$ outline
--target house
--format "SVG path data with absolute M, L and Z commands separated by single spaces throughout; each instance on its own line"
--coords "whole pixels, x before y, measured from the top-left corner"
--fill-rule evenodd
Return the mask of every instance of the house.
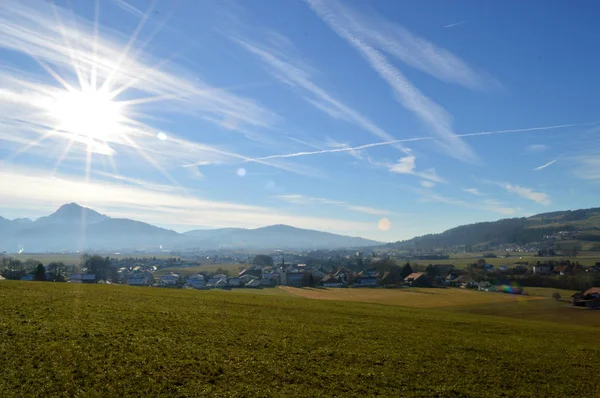
M 245 282 L 244 281 L 248 279 L 253 279 L 255 278 L 248 274 L 245 274 L 246 278 L 234 277 L 228 279 L 228 283 L 230 287 L 239 287 L 243 286 Z
M 431 286 L 431 282 L 425 273 L 419 272 L 415 273 L 412 273 L 405 278 L 404 280 L 406 285 L 413 287 L 427 287 Z
M 201 289 L 205 288 L 205 279 L 203 275 L 199 274 L 191 276 L 187 279 L 187 285 L 193 288 L 197 289 Z
M 152 283 L 153 279 L 152 273 L 148 272 L 138 272 L 132 274 L 127 277 L 127 284 L 133 286 L 148 286 Z
M 79 273 L 74 273 L 69 276 L 69 282 L 72 283 L 81 283 L 82 281 L 83 275 Z
M 354 278 L 353 287 L 374 287 L 378 285 L 377 277 L 367 274 L 365 275 L 361 275 L 357 276 Z
M 224 289 L 228 289 L 229 287 L 228 283 L 226 279 L 220 279 L 212 286 L 215 288 Z
M 300 287 L 304 286 L 305 274 L 304 272 L 293 272 L 287 274 L 287 281 L 286 285 L 291 286 Z
M 161 276 L 159 280 L 159 285 L 163 287 L 175 286 L 178 283 L 179 279 L 179 275 L 174 273 L 170 273 L 172 274 Z
M 600 273 L 600 263 L 596 263 L 596 265 L 588 267 L 584 270 L 587 272 L 594 273 Z
M 574 306 L 578 306 L 592 308 L 600 308 L 600 287 L 593 287 L 581 293 L 577 293 L 572 296 L 572 303 Z
M 226 275 L 222 274 L 215 274 L 209 279 L 208 284 L 210 286 L 215 286 L 218 282 L 223 280 L 227 284 L 228 279 Z
M 573 267 L 570 265 L 560 265 L 558 266 L 557 266 L 551 271 L 555 274 L 561 275 L 565 275 L 573 273 Z
M 23 281 L 33 281 L 34 279 L 34 275 L 32 274 L 28 274 L 21 276 L 20 280 Z
M 481 291 L 487 291 L 485 292 L 491 291 L 495 291 L 495 286 L 493 285 L 488 281 L 480 281 L 478 285 L 478 290 Z
M 552 266 L 549 264 L 535 264 L 532 269 L 534 274 L 550 274 L 552 270 Z
M 85 274 L 82 276 L 81 283 L 90 283 L 90 284 L 98 282 L 95 274 Z
M 253 279 L 252 279 L 244 285 L 245 287 L 250 288 L 260 288 L 262 285 L 262 283 L 260 279 L 255 278 Z
M 247 275 L 251 276 L 255 278 L 261 278 L 262 276 L 263 271 L 260 269 L 245 269 L 241 271 L 238 276 L 241 277 L 245 275 Z
M 331 288 L 336 287 L 341 287 L 346 285 L 341 281 L 341 279 L 336 277 L 332 275 L 326 275 L 321 281 L 322 285 L 325 287 Z

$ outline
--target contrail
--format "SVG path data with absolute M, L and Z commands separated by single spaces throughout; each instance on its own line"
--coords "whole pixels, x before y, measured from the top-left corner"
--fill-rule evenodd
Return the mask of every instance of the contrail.
M 461 22 L 450 24 L 443 27 L 445 28 L 450 28 L 458 26 L 466 23 L 466 21 L 461 21 Z
M 533 169 L 535 171 L 539 171 L 546 168 L 550 166 L 559 160 L 558 158 L 556 159 L 551 161 L 545 164 L 540 166 Z
M 435 140 L 439 137 L 429 136 L 424 137 L 417 137 L 374 143 L 353 147 L 339 148 L 316 151 L 308 151 L 286 154 L 272 155 L 253 159 L 249 159 L 246 161 L 260 161 L 272 159 L 297 157 L 324 154 L 329 153 L 346 152 L 353 151 L 375 147 L 416 141 L 431 140 Z M 489 135 L 504 134 L 518 132 L 523 132 L 543 130 L 557 129 L 569 127 L 579 127 L 597 124 L 600 122 L 590 122 L 592 123 L 573 124 L 569 124 L 541 127 L 536 127 L 521 129 L 500 130 L 496 131 L 482 132 L 462 134 L 456 135 L 456 137 L 468 137 Z

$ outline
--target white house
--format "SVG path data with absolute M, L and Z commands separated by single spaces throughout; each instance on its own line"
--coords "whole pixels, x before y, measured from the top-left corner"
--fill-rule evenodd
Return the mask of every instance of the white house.
M 161 276 L 159 280 L 159 285 L 164 287 L 176 285 L 179 280 L 179 275 L 177 274 L 172 273 L 168 275 Z
M 205 286 L 205 279 L 203 275 L 199 274 L 191 276 L 187 279 L 187 283 L 190 287 L 198 289 L 203 289 Z

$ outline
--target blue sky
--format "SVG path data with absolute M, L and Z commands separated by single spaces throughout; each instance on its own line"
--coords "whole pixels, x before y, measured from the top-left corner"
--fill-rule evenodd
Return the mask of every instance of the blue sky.
M 197 228 L 256 227 L 278 223 L 390 241 L 441 231 L 460 224 L 560 210 L 597 206 L 600 176 L 600 122 L 597 112 L 600 58 L 592 56 L 600 29 L 594 19 L 599 7 L 594 1 L 505 2 L 284 1 L 134 1 L 130 0 L 51 2 L 14 0 L 0 10 L 0 179 L 5 188 L 0 200 L 0 215 L 10 218 L 44 216 L 63 203 L 75 201 L 115 217 L 133 218 L 181 231 Z

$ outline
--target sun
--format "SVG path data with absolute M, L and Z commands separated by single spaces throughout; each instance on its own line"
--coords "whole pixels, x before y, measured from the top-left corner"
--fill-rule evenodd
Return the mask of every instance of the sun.
M 65 90 L 58 93 L 44 106 L 50 117 L 56 120 L 56 131 L 105 142 L 122 134 L 125 120 L 124 107 L 121 103 L 112 99 L 108 94 L 102 91 L 89 89 L 85 91 L 74 90 L 70 91 Z

